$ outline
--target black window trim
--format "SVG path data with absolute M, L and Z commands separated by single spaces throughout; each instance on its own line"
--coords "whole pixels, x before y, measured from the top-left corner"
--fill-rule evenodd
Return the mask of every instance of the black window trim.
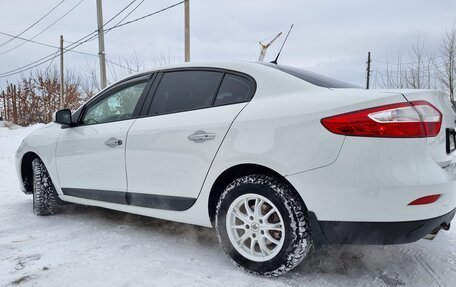
M 222 68 L 206 67 L 180 67 L 176 68 L 172 68 L 160 70 L 156 71 L 157 74 L 150 89 L 139 115 L 138 118 L 152 117 L 192 111 L 237 104 L 249 102 L 254 96 L 256 92 L 257 86 L 255 79 L 251 76 L 247 74 L 238 71 L 227 69 Z M 159 85 L 163 77 L 164 73 L 173 72 L 177 72 L 180 71 L 201 71 L 216 72 L 223 73 L 216 88 L 213 95 L 213 99 L 210 106 L 206 107 L 200 107 L 192 109 L 189 109 L 160 114 L 151 114 L 150 111 L 152 107 L 152 103 L 156 93 Z M 249 97 L 244 101 L 219 105 L 215 105 L 215 101 L 220 88 L 224 78 L 226 74 L 230 74 L 235 75 L 242 77 L 250 82 L 252 87 L 250 93 Z
M 117 83 L 108 89 L 105 90 L 91 99 L 86 103 L 84 105 L 79 114 L 77 119 L 75 119 L 76 126 L 84 126 L 97 125 L 111 123 L 128 120 L 136 119 L 139 115 L 142 107 L 157 73 L 154 72 L 152 73 L 149 72 L 127 78 Z M 135 107 L 132 118 L 123 119 L 101 123 L 83 124 L 81 122 L 88 108 L 97 103 L 116 92 L 121 90 L 126 87 L 136 83 L 138 84 L 146 81 L 146 85 L 142 92 L 140 97 Z
M 224 80 L 227 73 L 225 72 L 223 72 L 221 77 L 220 78 L 218 83 L 217 84 L 216 88 L 212 97 L 212 99 L 211 103 L 209 107 L 214 107 L 215 105 L 216 100 L 221 86 L 223 81 Z M 234 104 L 233 102 L 232 104 Z

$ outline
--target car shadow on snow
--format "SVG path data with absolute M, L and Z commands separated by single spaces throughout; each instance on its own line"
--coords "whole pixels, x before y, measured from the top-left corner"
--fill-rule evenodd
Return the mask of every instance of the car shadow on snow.
M 437 282 L 445 286 L 445 280 L 441 274 L 430 265 L 428 261 L 445 260 L 431 255 L 432 251 L 413 244 L 408 245 L 376 246 L 342 245 L 324 246 L 314 251 L 294 269 L 280 278 L 273 279 L 289 285 L 300 285 L 304 282 L 313 282 L 318 285 L 365 285 L 366 280 L 377 286 L 400 286 L 427 282 L 432 285 Z M 215 231 L 209 228 L 164 220 L 101 208 L 74 204 L 62 206 L 57 217 L 66 220 L 65 224 L 73 224 L 66 221 L 72 221 L 88 226 L 106 226 L 111 230 L 123 230 L 134 231 L 135 235 L 144 235 L 145 241 L 152 235 L 163 237 L 167 240 L 176 241 L 185 245 L 197 245 L 209 252 L 215 252 L 222 256 Z M 31 204 L 26 202 L 17 202 L 17 209 L 30 210 Z M 220 262 L 225 262 L 224 269 L 232 264 L 224 257 Z
M 185 237 L 189 241 L 195 241 L 205 245 L 211 245 L 215 248 L 218 242 L 215 231 L 211 228 L 204 227 L 188 224 L 181 223 L 160 219 L 112 210 L 99 207 L 88 206 L 73 204 L 61 206 L 59 213 L 67 218 L 74 217 L 78 218 L 82 217 L 85 221 L 93 219 L 99 222 L 101 218 L 104 220 L 104 224 L 116 226 L 116 227 L 121 229 L 126 228 L 132 228 L 136 230 L 145 232 L 152 231 L 160 234 L 164 236 L 171 236 L 177 238 Z

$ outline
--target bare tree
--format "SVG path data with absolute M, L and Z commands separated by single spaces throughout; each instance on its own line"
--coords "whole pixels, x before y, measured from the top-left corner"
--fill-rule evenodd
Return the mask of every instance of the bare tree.
M 178 62 L 182 62 L 182 60 L 181 58 L 171 57 L 171 54 L 169 50 L 167 54 L 165 54 L 165 52 L 163 52 L 158 56 L 154 55 L 152 59 L 152 63 L 153 67 L 167 65 Z
M 101 87 L 98 81 L 99 76 L 98 75 L 98 69 L 97 64 L 91 63 L 90 64 L 87 60 L 84 65 L 81 67 L 84 72 L 88 75 L 84 78 L 86 79 L 84 82 L 85 89 L 97 92 L 101 90 Z
M 436 88 L 436 83 L 433 71 L 432 57 L 427 51 L 424 43 L 419 38 L 412 48 L 411 52 L 408 58 L 408 62 L 404 62 L 400 53 L 398 54 L 396 63 L 386 62 L 386 70 L 383 70 L 379 79 L 377 77 L 378 85 L 382 88 L 388 88 L 401 89 L 405 88 L 414 89 L 425 89 Z
M 439 64 L 435 64 L 437 73 L 437 78 L 446 89 L 448 89 L 450 95 L 450 99 L 454 104 L 455 100 L 454 96 L 456 85 L 456 26 L 454 23 L 452 29 L 446 31 L 445 37 L 442 41 L 441 46 L 441 52 L 443 63 Z
M 2 91 L 0 95 L 0 100 L 2 101 L 2 105 L 0 106 L 2 110 L 1 109 L 0 117 L 2 117 L 4 121 L 6 118 L 7 108 L 6 95 L 4 91 Z
M 397 59 L 397 63 L 390 64 L 387 60 L 386 65 L 386 69 L 377 80 L 379 87 L 389 89 L 393 88 L 394 89 L 408 88 L 407 70 L 404 68 L 405 66 L 402 60 L 402 55 L 398 52 Z
M 431 58 L 426 50 L 424 43 L 419 38 L 412 48 L 412 52 L 410 56 L 411 61 L 409 68 L 407 72 L 407 81 L 408 83 L 407 88 L 420 89 L 427 89 L 431 88 L 431 62 Z
M 118 62 L 111 61 L 107 61 L 108 63 L 108 67 L 110 74 L 112 83 L 113 82 L 115 82 L 123 78 L 138 72 L 144 69 L 143 61 L 139 59 L 135 53 L 135 57 L 131 59 L 123 58 L 119 58 Z
M 5 107 L 5 116 L 6 120 L 15 124 L 26 125 L 37 123 L 44 123 L 52 121 L 52 114 L 59 109 L 59 97 L 60 83 L 57 71 L 54 66 L 52 70 L 47 69 L 43 72 L 42 70 L 38 70 L 27 76 L 22 75 L 21 78 L 17 84 L 8 83 L 7 88 L 0 92 Z M 80 105 L 84 97 L 80 87 L 80 79 L 71 72 L 67 70 L 65 78 L 65 108 L 75 109 Z

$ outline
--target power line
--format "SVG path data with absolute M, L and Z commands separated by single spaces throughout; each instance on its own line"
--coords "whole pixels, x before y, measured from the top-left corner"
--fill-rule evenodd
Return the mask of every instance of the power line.
M 50 54 L 35 61 L 29 64 L 5 73 L 0 74 L 0 78 L 2 77 L 6 77 L 22 73 L 23 72 L 29 70 L 46 63 L 51 62 L 50 66 L 51 65 L 53 60 L 58 57 L 59 57 L 59 51 L 56 52 L 51 54 Z M 82 42 L 76 46 L 70 49 L 66 48 L 64 48 L 64 53 L 69 52 L 85 55 L 94 57 L 98 57 L 98 55 L 74 50 L 74 49 L 83 44 L 87 42 L 87 40 L 83 42 Z M 127 69 L 131 72 L 135 71 L 130 68 L 110 60 L 105 61 L 109 62 L 114 65 Z M 56 46 L 52 48 L 58 49 L 60 48 Z
M 111 64 L 107 61 L 106 61 L 107 63 L 107 67 L 110 73 L 112 78 L 114 78 L 117 76 L 115 74 L 111 68 L 112 67 L 108 64 Z
M 145 0 L 142 0 L 139 4 L 134 7 L 131 11 L 118 22 L 113 26 L 116 26 L 120 24 L 135 11 Z
M 55 58 L 54 53 L 50 54 L 28 64 L 12 70 L 8 71 L 9 72 L 0 73 L 0 77 L 6 77 L 21 73 L 28 70 L 32 69 L 40 65 L 47 63 Z M 64 53 L 71 51 L 77 47 L 91 40 L 90 38 L 87 40 L 86 38 L 93 36 L 98 31 L 94 31 L 84 36 L 66 47 Z M 24 39 L 28 42 L 35 43 L 56 48 L 60 48 L 55 46 L 35 41 L 34 42 L 32 37 L 32 39 Z M 107 22 L 110 22 L 121 13 L 118 13 Z M 83 52 L 77 52 L 75 53 L 88 54 Z M 80 4 L 80 3 L 85 0 L 81 0 L 76 6 Z M 127 7 L 132 4 L 131 2 Z M 122 11 L 126 10 L 124 8 Z M 137 1 L 135 0 L 132 2 Z
M 0 30 L 0 34 L 3 35 L 10 37 L 13 37 L 24 41 L 33 43 L 38 44 L 44 46 L 55 48 L 56 46 L 51 45 L 41 42 L 35 41 L 31 39 L 21 38 L 23 37 L 13 35 L 8 33 L 2 32 Z
M 105 32 L 107 32 L 120 27 L 136 22 L 144 19 L 157 14 L 165 11 L 175 7 L 184 3 L 185 3 L 185 0 L 169 6 L 160 10 L 154 12 L 143 16 L 121 24 L 119 24 L 105 30 Z
M 8 71 L 9 72 L 0 73 L 0 78 L 2 78 L 22 73 L 23 72 L 29 70 L 46 63 L 53 60 L 56 56 L 55 57 L 55 52 L 48 55 L 30 63 L 21 67 Z M 186 1 L 185 0 L 172 5 L 171 5 L 160 10 L 154 12 L 121 24 L 115 25 L 112 27 L 105 30 L 106 31 L 110 31 L 117 28 L 136 22 L 149 17 L 165 11 L 182 4 Z M 97 33 L 97 30 L 86 35 L 64 48 L 64 53 L 71 51 L 83 44 L 90 41 L 93 37 L 93 35 Z M 118 16 L 117 14 L 113 19 Z M 83 51 L 78 53 L 84 53 Z
M 110 60 L 106 59 L 106 62 L 110 63 L 119 67 L 129 70 L 129 72 L 136 72 L 135 70 L 131 68 L 118 63 L 114 62 Z
M 105 23 L 104 22 L 103 27 L 110 23 L 112 21 L 122 13 L 130 7 L 133 3 L 137 1 L 138 0 L 134 0 L 132 1 L 120 11 L 109 20 Z M 141 4 L 144 0 L 140 3 Z
M 7 40 L 7 41 L 0 44 L 0 48 L 1 47 L 9 43 L 23 34 L 29 30 L 46 17 L 51 13 L 65 1 L 66 0 L 63 0 L 60 2 L 44 15 L 39 19 L 36 21 L 31 25 L 21 32 L 13 37 L 12 39 Z
M 129 4 L 116 14 L 112 17 L 105 23 L 103 24 L 102 28 L 104 28 L 107 24 L 111 22 L 129 7 L 135 2 L 138 0 L 133 0 L 133 1 L 129 3 Z M 86 41 L 84 42 L 89 42 L 97 38 L 99 36 L 96 34 L 98 30 L 95 31 L 87 35 L 86 37 L 90 35 L 92 37 Z M 145 1 L 143 0 L 128 14 L 127 13 L 127 17 L 140 5 Z M 78 40 L 73 42 L 69 41 L 63 41 L 65 42 L 73 44 L 77 44 L 77 43 L 82 40 Z M 123 21 L 126 17 L 125 17 L 119 22 Z
M 32 40 L 44 32 L 55 24 L 67 15 L 83 2 L 85 0 L 81 0 L 67 12 L 62 16 L 55 21 L 50 25 L 31 38 L 27 39 L 7 33 L 3 32 L 0 32 L 0 34 L 11 37 L 26 41 L 10 49 L 1 53 L 0 52 L 0 56 L 15 49 L 23 45 L 28 42 L 38 44 L 44 46 L 55 48 L 59 47 Z M 113 17 L 107 22 L 103 25 L 105 25 L 112 21 L 118 16 L 135 2 L 138 0 L 134 0 L 131 2 Z M 81 40 L 79 40 L 75 42 L 64 41 L 69 43 L 74 44 L 78 43 Z M 93 33 L 89 33 L 91 34 L 95 33 L 94 31 Z M 82 39 L 85 38 L 84 36 Z M 145 1 L 143 0 L 143 1 L 141 3 Z M 93 39 L 92 37 L 91 40 Z
M 384 68 L 384 67 L 375 66 L 375 69 L 383 73 L 398 74 L 402 73 L 406 73 L 410 71 L 410 69 L 417 70 L 417 68 L 411 67 L 404 65 L 403 68 L 399 69 L 391 69 L 388 67 Z M 445 67 L 446 63 L 442 62 L 443 63 L 437 63 L 429 64 L 432 62 L 428 62 L 427 65 L 424 65 L 419 69 L 423 71 L 429 71 L 429 72 L 437 70 L 443 67 Z
M 69 10 L 62 16 L 60 17 L 45 28 L 28 40 L 32 40 L 34 39 L 41 34 L 50 28 L 58 22 L 65 17 L 83 2 L 85 0 L 81 0 Z M 26 41 L 20 44 L 13 47 L 5 51 L 0 53 L 0 55 L 2 55 L 14 50 L 28 42 Z
M 52 53 L 48 55 L 30 63 L 21 67 L 14 69 L 10 71 L 6 72 L 0 74 L 0 77 L 7 77 L 13 75 L 18 74 L 31 69 L 48 62 L 54 59 L 55 58 L 54 53 Z M 83 37 L 77 42 L 79 44 L 73 45 L 73 44 L 68 46 L 64 49 L 64 53 L 72 50 L 87 42 L 87 40 L 80 42 L 78 42 L 90 35 L 89 33 L 88 35 L 87 35 Z M 70 48 L 69 49 L 70 46 L 74 46 Z
M 34 68 L 48 62 L 52 60 L 58 56 L 54 56 L 55 53 L 53 53 L 49 55 L 32 62 L 28 64 L 10 71 L 0 74 L 0 77 L 6 77 L 21 73 L 23 72 Z
M 29 70 L 46 63 L 53 60 L 57 57 L 59 56 L 57 51 L 57 54 L 53 53 L 41 58 L 21 67 L 0 74 L 0 77 L 6 77 L 22 73 L 23 72 Z M 84 41 L 70 49 L 68 49 L 64 50 L 64 54 L 66 52 L 72 51 L 75 48 L 85 43 L 85 41 Z M 86 37 L 88 36 L 81 38 L 82 39 Z M 84 52 L 79 52 L 82 53 Z
M 414 65 L 424 63 L 429 63 L 435 61 L 436 59 L 443 58 L 443 56 L 434 56 L 436 57 L 431 57 L 428 59 L 424 59 L 421 61 L 413 61 L 401 62 L 397 62 L 386 60 L 387 61 L 383 60 L 372 59 L 373 62 L 375 62 L 383 64 L 399 66 L 406 65 Z
M 42 42 L 36 41 L 33 40 L 20 37 L 17 37 L 18 39 L 29 42 L 47 47 L 58 49 L 60 47 L 53 45 L 47 44 Z M 73 50 L 65 49 L 71 52 L 85 55 L 96 56 L 97 56 L 96 54 L 92 54 L 90 53 Z M 8 36 L 12 36 L 11 34 L 0 32 L 0 34 Z M 74 43 L 73 41 L 72 43 Z
M 48 71 L 53 64 L 54 63 L 54 59 L 59 55 L 59 51 L 58 50 L 55 54 L 55 58 L 54 56 L 45 70 L 44 73 L 45 74 L 47 74 Z
M 22 73 L 23 72 L 29 70 L 53 60 L 59 56 L 59 52 L 55 53 L 52 53 L 46 56 L 32 62 L 28 64 L 12 70 L 0 74 L 0 78 L 2 78 Z M 76 42 L 64 48 L 64 53 L 68 52 L 72 52 L 80 54 L 98 57 L 99 56 L 94 54 L 78 51 L 74 51 L 74 49 L 87 42 L 90 41 L 90 38 L 83 41 L 81 40 L 85 38 L 96 32 L 93 32 L 81 38 Z M 111 61 L 114 64 L 121 66 L 121 65 Z M 59 47 L 54 46 L 54 48 L 59 49 Z M 47 46 L 53 46 L 49 45 L 45 44 Z
M 141 20 L 165 11 L 172 8 L 184 3 L 186 1 L 185 0 L 172 5 L 162 9 L 146 15 L 140 17 L 124 23 L 121 23 L 136 10 L 144 1 L 145 0 L 142 0 L 139 4 L 132 9 L 129 13 L 116 24 L 113 26 L 104 30 L 105 34 L 106 34 L 112 30 Z M 97 35 L 95 35 L 90 38 L 87 42 L 91 41 L 97 38 Z M 111 21 L 107 21 L 103 27 L 108 23 Z M 72 42 L 74 43 L 78 42 L 76 41 L 77 42 Z

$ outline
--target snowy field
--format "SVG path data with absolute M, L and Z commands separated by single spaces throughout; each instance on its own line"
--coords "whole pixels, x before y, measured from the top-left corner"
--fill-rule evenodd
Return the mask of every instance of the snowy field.
M 443 232 L 433 241 L 422 240 L 414 244 L 391 246 L 332 246 L 320 250 L 283 277 L 272 279 L 254 277 L 237 270 L 226 257 L 218 245 L 214 231 L 210 229 L 175 223 L 97 208 L 73 205 L 67 206 L 57 215 L 49 217 L 37 217 L 33 215 L 31 197 L 19 191 L 14 164 L 14 153 L 21 140 L 37 126 L 13 130 L 0 127 L 0 286 L 406 286 L 456 286 L 456 228 L 449 232 Z

